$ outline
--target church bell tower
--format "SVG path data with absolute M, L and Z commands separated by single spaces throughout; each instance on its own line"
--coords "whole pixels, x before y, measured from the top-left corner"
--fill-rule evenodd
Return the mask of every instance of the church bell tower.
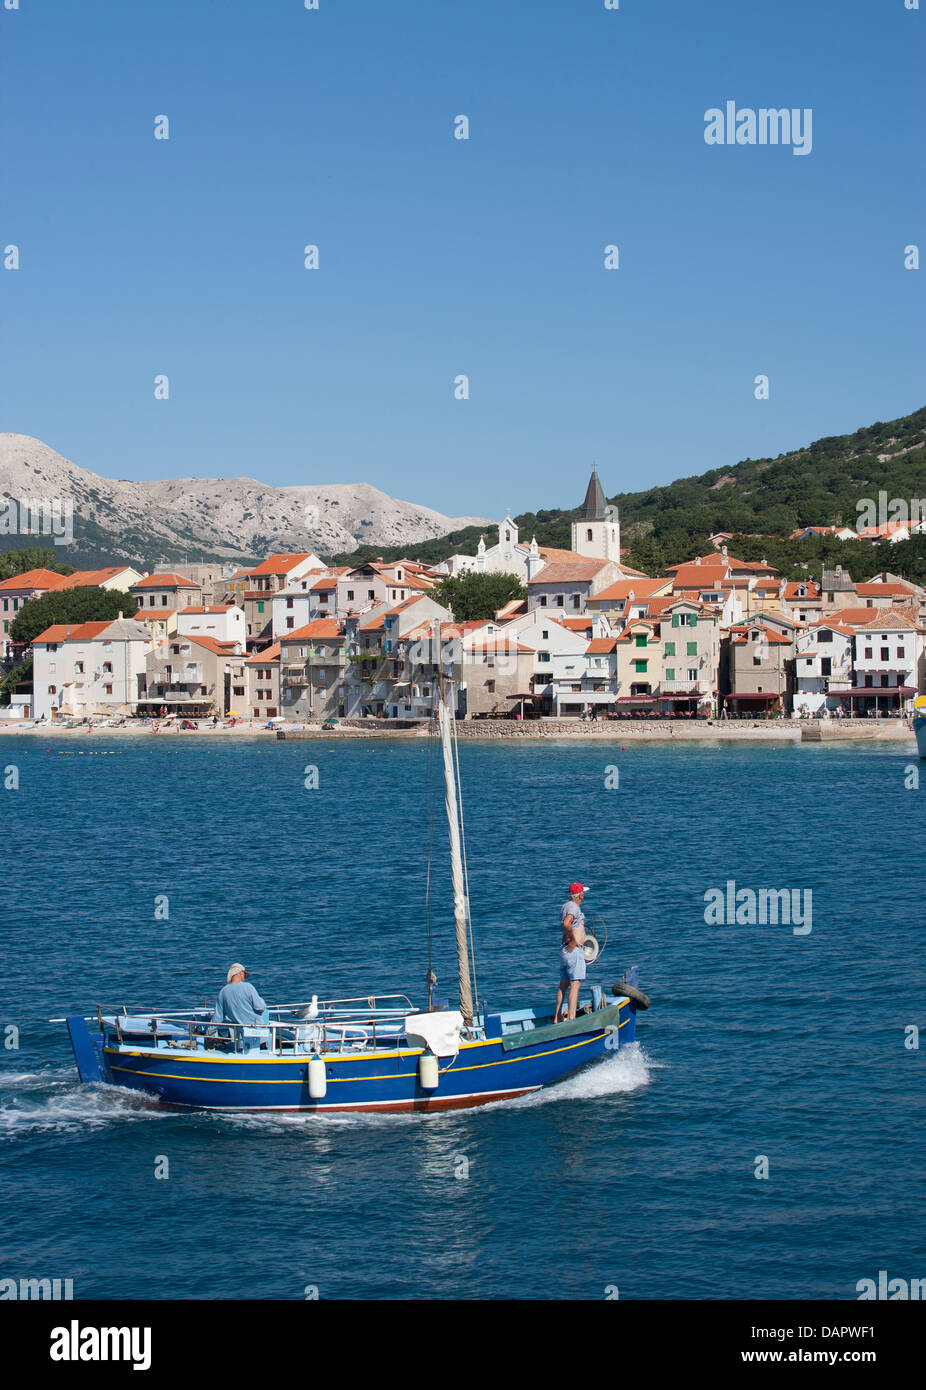
M 579 518 L 572 522 L 572 550 L 584 556 L 610 560 L 620 564 L 620 527 L 617 509 L 606 504 L 596 467 L 594 467 L 589 483 L 584 503 Z

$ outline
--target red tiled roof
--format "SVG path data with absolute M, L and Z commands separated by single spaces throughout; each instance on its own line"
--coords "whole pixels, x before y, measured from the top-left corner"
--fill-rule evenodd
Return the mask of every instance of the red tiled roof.
M 37 568 L 13 576 L 0 582 L 0 590 L 12 591 L 36 589 L 55 590 L 67 587 L 70 583 L 70 576 L 65 576 L 43 568 Z
M 278 661 L 281 655 L 281 646 L 280 641 L 276 641 L 262 651 L 255 653 L 247 659 L 245 664 L 257 666 Z
M 246 571 L 247 576 L 285 574 L 301 563 L 311 558 L 311 552 L 295 554 L 274 554 L 255 568 Z
M 33 639 L 35 643 L 61 642 L 69 640 L 74 641 L 90 641 L 114 623 L 114 618 L 103 621 L 88 622 L 83 624 L 53 624 Z
M 130 586 L 130 591 L 142 588 L 156 588 L 183 587 L 200 589 L 199 585 L 190 579 L 171 572 L 148 575 Z
M 185 634 L 179 640 L 191 642 L 201 646 L 210 651 L 222 656 L 239 655 L 243 654 L 232 650 L 237 644 L 233 642 L 221 642 L 207 636 L 196 634 Z
M 883 596 L 887 597 L 900 596 L 907 598 L 911 597 L 911 588 L 902 583 L 882 582 L 878 583 L 870 582 L 860 582 L 855 585 L 858 596 L 871 597 Z
M 623 578 L 592 596 L 591 601 L 597 603 L 603 600 L 614 600 L 624 602 L 632 592 L 635 598 L 641 599 L 646 597 L 670 582 L 667 578 L 650 578 L 642 576 L 638 578 Z
M 129 570 L 130 566 L 115 566 L 96 570 L 76 571 L 67 577 L 69 587 L 95 587 L 110 579 Z
M 602 654 L 611 652 L 616 650 L 617 639 L 613 637 L 594 638 L 589 644 L 587 648 L 587 654 Z
M 528 581 L 528 585 L 537 585 L 566 582 L 590 582 L 610 561 L 580 557 L 579 558 L 549 563 L 532 579 Z
M 300 628 L 282 635 L 280 640 L 289 643 L 295 641 L 331 638 L 342 636 L 341 628 L 337 620 L 333 619 L 318 618 Z

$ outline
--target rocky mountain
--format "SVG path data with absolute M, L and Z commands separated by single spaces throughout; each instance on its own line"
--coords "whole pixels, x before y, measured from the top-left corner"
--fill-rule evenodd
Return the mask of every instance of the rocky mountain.
M 59 546 L 63 562 L 87 566 L 109 558 L 131 560 L 149 569 L 159 564 L 203 561 L 250 561 L 274 551 L 315 551 L 323 556 L 352 551 L 362 545 L 403 547 L 485 521 L 475 517 L 451 518 L 423 506 L 395 499 L 365 483 L 273 487 L 245 477 L 222 479 L 188 478 L 143 482 L 107 479 L 71 462 L 40 441 L 25 435 L 0 433 L 0 496 L 20 501 L 41 498 L 72 504 L 74 545 Z M 39 542 L 38 536 L 0 535 L 0 550 Z

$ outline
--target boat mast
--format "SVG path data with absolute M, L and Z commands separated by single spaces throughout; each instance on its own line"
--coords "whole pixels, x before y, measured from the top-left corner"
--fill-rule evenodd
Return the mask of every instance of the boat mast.
M 438 716 L 442 752 L 445 787 L 445 805 L 448 823 L 459 986 L 460 1009 L 467 1027 L 473 1023 L 473 1001 L 467 937 L 467 909 L 462 861 L 460 831 L 460 813 L 452 747 L 452 716 L 447 700 L 443 668 L 439 622 L 435 622 L 433 629 L 439 693 Z

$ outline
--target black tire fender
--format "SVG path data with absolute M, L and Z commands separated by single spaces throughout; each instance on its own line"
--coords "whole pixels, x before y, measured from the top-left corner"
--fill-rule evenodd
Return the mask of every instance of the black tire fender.
M 626 996 L 640 1009 L 646 1011 L 650 1006 L 650 999 L 644 992 L 635 986 L 622 982 L 618 982 L 613 987 L 613 993 L 617 996 Z

